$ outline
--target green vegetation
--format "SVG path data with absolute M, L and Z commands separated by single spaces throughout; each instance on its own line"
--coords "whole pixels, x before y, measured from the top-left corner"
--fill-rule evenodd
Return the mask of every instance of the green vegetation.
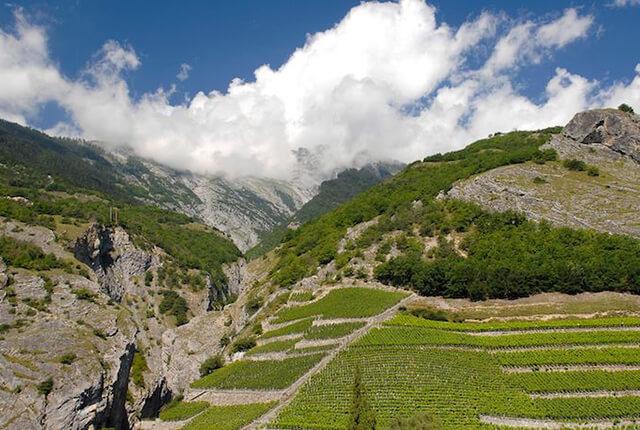
M 405 213 L 410 213 L 413 201 L 420 200 L 426 205 L 430 203 L 440 191 L 449 189 L 455 181 L 503 165 L 523 162 L 541 156 L 538 147 L 547 141 L 552 133 L 556 133 L 560 130 L 556 128 L 532 132 L 514 132 L 479 141 L 460 151 L 429 157 L 422 163 L 415 163 L 385 182 L 374 186 L 331 212 L 289 233 L 278 253 L 279 259 L 272 273 L 272 280 L 284 286 L 291 285 L 306 275 L 312 273 L 319 264 L 326 264 L 336 257 L 338 243 L 348 228 L 378 216 L 383 216 L 385 222 L 380 224 L 387 228 L 396 227 L 403 219 Z
M 220 368 L 224 366 L 225 362 L 224 361 L 224 357 L 220 354 L 216 354 L 216 355 L 208 358 L 200 365 L 199 372 L 201 377 L 205 376 L 211 373 L 215 370 Z
M 378 289 L 360 288 L 343 288 L 331 290 L 327 295 L 315 302 L 309 304 L 296 307 L 284 308 L 277 313 L 277 322 L 282 322 L 295 320 L 313 316 L 319 316 L 325 319 L 338 318 L 352 318 L 367 317 L 379 314 L 402 299 L 407 294 L 400 292 L 391 292 Z
M 183 430 L 207 430 L 211 429 L 222 430 L 237 430 L 261 416 L 274 406 L 275 403 L 256 404 L 249 404 L 229 406 L 212 406 L 204 412 L 196 417 L 181 429 Z
M 360 367 L 358 366 L 355 370 L 352 401 L 349 424 L 347 426 L 347 430 L 375 430 L 376 424 L 375 415 L 368 401 L 365 389 L 363 385 Z
M 634 111 L 632 107 L 627 104 L 624 103 L 618 106 L 619 111 L 620 110 L 627 113 L 634 114 Z
M 474 205 L 458 201 L 433 202 L 423 210 L 421 228 L 440 235 L 438 246 L 426 259 L 419 252 L 407 252 L 375 267 L 374 275 L 379 281 L 393 285 L 413 288 L 421 294 L 430 296 L 467 297 L 478 300 L 489 298 L 516 298 L 547 291 L 556 291 L 572 294 L 584 291 L 602 291 L 637 292 L 640 260 L 640 242 L 627 236 L 613 235 L 586 230 L 575 230 L 567 228 L 553 228 L 549 224 L 529 221 L 522 215 L 510 212 L 502 213 L 487 213 Z M 462 256 L 443 235 L 452 230 L 466 234 L 460 246 L 466 257 Z
M 572 318 L 545 320 L 527 320 L 505 321 L 473 322 L 448 322 L 446 318 L 446 314 L 442 314 L 444 319 L 438 320 L 427 319 L 417 316 L 412 310 L 412 314 L 404 313 L 400 313 L 396 315 L 390 320 L 384 323 L 388 325 L 408 326 L 431 328 L 443 330 L 466 331 L 473 331 L 477 332 L 488 331 L 540 330 L 541 329 L 578 329 L 614 327 L 638 327 L 640 330 L 640 317 L 631 316 L 619 317 L 577 318 Z
M 311 327 L 313 322 L 313 318 L 307 318 L 302 320 L 294 322 L 283 327 L 266 332 L 260 337 L 263 339 L 299 333 L 303 333 Z
M 66 353 L 59 357 L 58 361 L 62 364 L 69 365 L 73 363 L 76 360 L 77 356 L 75 353 Z
M 263 344 L 259 346 L 255 346 L 246 353 L 249 355 L 260 354 L 264 353 L 281 352 L 288 351 L 293 349 L 298 340 L 296 339 L 292 339 L 290 340 L 276 341 Z
M 7 265 L 15 267 L 25 268 L 25 269 L 42 271 L 66 267 L 67 265 L 52 254 L 46 254 L 38 247 L 30 243 L 19 241 L 7 236 L 0 236 L 0 254 Z
M 480 415 L 567 421 L 634 419 L 640 418 L 640 396 L 588 397 L 583 392 L 608 390 L 612 391 L 637 390 L 640 385 L 639 370 L 606 371 L 602 370 L 566 371 L 563 366 L 578 364 L 604 365 L 637 363 L 637 330 L 615 330 L 638 322 L 636 317 L 614 317 L 584 320 L 568 319 L 553 321 L 521 321 L 477 323 L 436 321 L 402 313 L 383 328 L 373 330 L 341 353 L 323 370 L 308 381 L 293 400 L 279 415 L 274 425 L 279 428 L 345 429 L 350 423 L 353 380 L 358 368 L 379 428 L 425 429 L 494 428 L 479 421 Z M 528 373 L 506 373 L 502 367 L 513 365 L 531 367 Z M 531 398 L 528 393 L 548 394 L 572 392 L 571 396 Z M 537 371 L 538 366 L 555 363 L 562 371 Z M 629 347 L 607 346 L 610 342 L 617 344 L 630 341 Z M 482 333 L 504 328 L 505 334 Z M 588 344 L 594 347 L 574 348 L 575 344 Z M 531 333 L 509 333 L 515 330 L 527 330 Z M 511 348 L 534 347 L 527 350 L 511 350 Z M 474 336 L 460 331 L 474 331 Z M 591 331 L 570 331 L 574 328 Z M 599 327 L 611 327 L 606 332 Z
M 192 383 L 192 388 L 248 389 L 283 389 L 289 386 L 317 363 L 324 356 L 322 354 L 288 358 L 280 361 L 236 361 Z
M 231 348 L 233 352 L 237 352 L 248 351 L 256 346 L 256 339 L 252 336 L 241 338 L 235 341 Z
M 441 424 L 431 415 L 426 413 L 420 413 L 411 417 L 405 418 L 400 418 L 395 421 L 391 424 L 390 430 L 438 430 L 442 428 Z
M 161 293 L 163 297 L 159 306 L 160 313 L 172 315 L 176 318 L 176 325 L 180 326 L 188 322 L 187 313 L 189 309 L 186 300 L 176 292 L 172 290 L 162 290 Z
M 160 411 L 159 418 L 164 421 L 178 421 L 185 420 L 194 416 L 207 409 L 210 405 L 206 402 L 202 401 L 187 402 L 179 401 L 177 402 L 172 402 Z
M 613 391 L 618 390 L 640 390 L 640 371 L 635 370 L 614 372 L 599 370 L 585 371 L 547 372 L 513 373 L 505 376 L 512 385 L 519 387 L 528 392 L 535 393 L 568 392 L 583 392 L 609 390 Z
M 352 323 L 343 323 L 315 326 L 309 329 L 305 334 L 305 339 L 327 339 L 344 337 L 361 328 L 366 324 L 363 322 L 354 322 Z
M 37 390 L 40 395 L 47 396 L 50 394 L 53 389 L 54 384 L 52 378 L 48 378 L 37 385 Z
M 568 159 L 563 161 L 563 166 L 569 170 L 576 171 L 585 171 L 587 167 L 587 165 L 584 161 L 576 159 Z
M 314 295 L 312 291 L 303 290 L 305 291 L 293 291 L 289 297 L 289 302 L 305 302 L 310 301 L 314 299 Z
M 311 221 L 332 210 L 396 172 L 400 166 L 391 166 L 379 165 L 374 167 L 367 167 L 360 169 L 348 169 L 339 173 L 336 178 L 324 181 L 321 183 L 317 194 L 300 208 L 291 219 L 261 236 L 260 243 L 246 253 L 249 258 L 253 258 L 263 255 L 277 246 L 284 240 L 288 239 L 293 233 L 286 226 L 292 222 L 300 224 Z
M 144 374 L 148 369 L 145 354 L 141 351 L 135 351 L 132 363 L 130 372 L 131 380 L 136 386 L 140 387 L 144 387 Z

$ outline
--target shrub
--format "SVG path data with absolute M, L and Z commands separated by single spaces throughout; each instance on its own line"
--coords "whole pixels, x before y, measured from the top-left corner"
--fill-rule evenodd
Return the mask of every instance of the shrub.
M 233 352 L 239 352 L 246 351 L 256 346 L 256 340 L 254 337 L 250 336 L 251 337 L 247 337 L 239 339 L 233 344 L 232 349 Z
M 425 319 L 429 320 L 442 321 L 448 321 L 448 316 L 446 312 L 442 310 L 438 309 L 430 308 L 419 308 L 417 309 L 413 309 L 409 312 L 413 315 Z
M 199 369 L 200 376 L 205 376 L 211 373 L 215 370 L 220 368 L 224 366 L 224 359 L 221 354 L 217 354 L 217 355 L 207 358 L 201 365 Z
M 37 390 L 40 395 L 47 396 L 50 394 L 53 389 L 53 381 L 51 377 L 41 382 L 37 385 Z
M 577 159 L 568 159 L 563 161 L 563 166 L 569 170 L 574 171 L 582 171 L 586 170 L 587 166 L 585 162 Z
M 61 356 L 60 356 L 58 361 L 63 364 L 68 365 L 72 364 L 76 359 L 77 357 L 75 353 L 66 353 Z
M 134 383 L 136 385 L 140 387 L 144 387 L 144 379 L 143 374 L 148 368 L 146 360 L 144 353 L 140 351 L 135 351 L 131 367 L 131 379 Z
M 76 297 L 77 299 L 91 302 L 95 302 L 96 294 L 90 290 L 86 288 L 82 287 L 83 288 L 73 289 L 72 292 Z
M 153 274 L 151 271 L 147 271 L 145 274 L 145 279 L 144 277 L 145 285 L 147 286 L 151 286 L 154 278 Z
M 596 177 L 600 175 L 600 171 L 599 171 L 598 167 L 594 166 L 588 166 L 587 171 L 588 176 Z
M 247 312 L 251 315 L 258 311 L 262 305 L 262 299 L 255 295 L 253 295 L 249 297 L 245 306 Z
M 539 185 L 548 183 L 547 182 L 544 178 L 537 176 L 533 179 L 533 183 Z
M 618 109 L 621 111 L 628 113 L 634 114 L 634 111 L 632 107 L 624 103 L 620 105 L 619 104 Z
M 187 313 L 189 309 L 186 300 L 176 292 L 171 290 L 163 290 L 161 293 L 163 297 L 159 306 L 159 309 L 162 314 L 167 314 L 175 316 L 177 325 L 179 326 L 188 322 Z

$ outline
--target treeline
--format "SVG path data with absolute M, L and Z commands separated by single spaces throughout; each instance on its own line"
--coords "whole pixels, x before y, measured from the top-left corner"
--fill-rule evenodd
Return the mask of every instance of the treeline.
M 469 297 L 473 299 L 502 298 L 512 299 L 537 293 L 554 291 L 572 294 L 587 291 L 596 292 L 605 290 L 640 293 L 640 241 L 624 236 L 599 233 L 594 231 L 552 227 L 548 224 L 529 221 L 522 215 L 514 213 L 490 214 L 473 205 L 460 202 L 449 202 L 432 205 L 422 225 L 441 237 L 438 246 L 424 258 L 423 253 L 409 249 L 401 255 L 377 266 L 374 276 L 383 283 L 412 288 L 424 295 L 442 295 L 448 297 Z M 450 231 L 467 232 L 458 248 L 443 236 Z M 453 224 L 445 220 L 456 220 Z
M 326 264 L 336 257 L 338 243 L 349 227 L 383 214 L 391 215 L 402 209 L 410 207 L 414 201 L 431 202 L 439 192 L 449 190 L 455 181 L 504 165 L 524 162 L 535 159 L 544 162 L 546 155 L 537 148 L 547 142 L 552 134 L 559 132 L 558 127 L 532 132 L 514 132 L 481 140 L 469 146 L 463 150 L 444 155 L 429 157 L 423 162 L 416 162 L 386 182 L 379 184 L 316 220 L 306 224 L 295 231 L 289 231 L 285 242 L 279 251 L 279 261 L 272 273 L 272 279 L 282 285 L 290 285 L 314 271 L 319 264 Z

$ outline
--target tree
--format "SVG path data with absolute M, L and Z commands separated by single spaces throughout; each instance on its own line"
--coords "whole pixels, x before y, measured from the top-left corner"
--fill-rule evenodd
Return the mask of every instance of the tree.
M 201 376 L 205 376 L 211 373 L 215 370 L 220 368 L 224 366 L 224 358 L 221 354 L 217 354 L 217 355 L 207 358 L 201 365 L 199 369 Z
M 634 111 L 632 107 L 624 103 L 617 108 L 620 110 L 624 112 L 634 114 Z
M 363 387 L 360 367 L 356 367 L 354 378 L 353 397 L 351 411 L 351 418 L 347 430 L 375 430 L 376 426 L 376 422 L 374 412 L 367 400 L 364 385 Z

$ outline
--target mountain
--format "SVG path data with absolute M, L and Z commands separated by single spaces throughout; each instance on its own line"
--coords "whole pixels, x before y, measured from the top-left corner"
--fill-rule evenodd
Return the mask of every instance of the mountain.
M 246 253 L 248 257 L 260 256 L 269 251 L 281 243 L 290 227 L 295 227 L 323 215 L 348 200 L 401 170 L 404 165 L 398 162 L 376 162 L 370 163 L 359 169 L 354 168 L 345 170 L 337 174 L 335 178 L 324 181 L 320 184 L 317 194 L 307 202 L 285 222 L 271 228 L 271 230 L 260 237 L 260 243 Z
M 5 122 L 0 129 L 0 408 L 0 427 L 12 429 L 87 428 L 345 428 L 355 415 L 384 428 L 449 428 L 537 427 L 629 423 L 640 413 L 632 390 L 640 389 L 629 363 L 637 364 L 640 300 L 640 247 L 633 215 L 638 193 L 638 118 L 627 112 L 608 110 L 580 113 L 564 128 L 498 133 L 452 153 L 431 155 L 394 173 L 383 165 L 345 173 L 326 183 L 278 247 L 247 263 L 226 234 L 184 213 L 204 202 L 191 174 L 176 172 L 127 154 L 105 152 L 89 143 L 55 139 Z M 583 363 L 610 370 L 604 377 Z M 361 183 L 368 189 L 344 200 Z M 613 396 L 589 396 L 589 391 L 617 393 Z M 304 222 L 307 214 L 325 213 Z

